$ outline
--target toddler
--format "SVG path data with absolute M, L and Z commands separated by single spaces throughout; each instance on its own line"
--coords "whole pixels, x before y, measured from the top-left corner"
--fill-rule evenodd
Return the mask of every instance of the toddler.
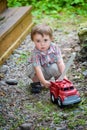
M 34 26 L 32 30 L 31 31 L 31 38 L 34 43 L 35 46 L 31 53 L 31 58 L 29 60 L 29 64 L 27 68 L 27 73 L 30 79 L 31 78 L 33 82 L 32 85 L 32 87 L 35 88 L 35 87 L 37 88 L 38 84 L 40 87 L 40 83 L 44 85 L 45 87 L 49 87 L 51 84 L 49 80 L 53 77 L 56 79 L 54 80 L 58 79 L 58 78 L 61 74 L 64 71 L 65 67 L 62 57 L 61 52 L 59 48 L 56 44 L 52 42 L 53 40 L 53 32 L 51 28 L 46 24 L 41 24 Z

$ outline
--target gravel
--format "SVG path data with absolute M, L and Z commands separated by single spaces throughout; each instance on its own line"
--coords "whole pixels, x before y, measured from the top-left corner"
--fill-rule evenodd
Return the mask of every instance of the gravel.
M 38 95 L 37 94 L 32 96 L 29 92 L 28 94 L 29 88 L 29 84 L 33 81 L 27 77 L 26 72 L 26 67 L 28 59 L 30 55 L 32 48 L 33 50 L 34 45 L 30 38 L 30 36 L 29 34 L 26 38 L 19 47 L 20 48 L 15 49 L 13 53 L 0 68 L 0 97 L 1 103 L 0 107 L 1 117 L 1 129 L 0 130 L 10 130 L 11 128 L 15 128 L 15 124 L 17 124 L 17 126 L 21 126 L 16 129 L 17 130 L 29 130 L 29 129 L 33 130 L 35 129 L 34 126 L 36 121 L 40 115 L 40 113 L 38 114 L 37 115 L 34 110 L 33 112 L 33 109 L 35 109 L 34 103 L 38 101 L 39 99 L 44 101 L 46 97 L 46 101 L 49 102 L 49 91 L 45 91 Z M 58 43 L 60 47 L 63 55 L 64 61 L 66 62 L 70 56 L 72 51 L 73 53 L 74 51 L 78 52 L 79 50 L 78 43 L 79 41 L 76 30 L 72 30 L 65 28 L 65 30 L 64 31 L 60 30 L 54 30 L 54 35 L 55 39 L 54 40 L 57 45 Z M 42 123 L 44 124 L 49 126 L 49 128 L 53 127 L 52 130 L 56 129 L 57 130 L 68 130 L 66 127 L 66 123 L 63 124 L 65 125 L 58 126 L 54 125 L 50 119 L 48 124 Z M 29 109 L 32 107 L 32 113 L 26 110 L 25 107 L 29 107 L 26 105 L 28 105 L 31 107 L 27 109 Z M 74 78 L 74 76 L 71 76 L 70 79 Z M 41 126 L 39 123 L 38 126 Z M 73 67 L 71 68 L 74 68 L 74 64 Z M 82 130 L 84 129 L 79 128 Z M 86 73 L 87 72 L 83 73 L 86 74 Z M 40 106 L 40 101 L 39 104 Z

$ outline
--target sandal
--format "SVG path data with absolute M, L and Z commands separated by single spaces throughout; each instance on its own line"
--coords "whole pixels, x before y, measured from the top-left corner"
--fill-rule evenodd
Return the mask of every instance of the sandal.
M 31 93 L 40 93 L 43 87 L 42 87 L 40 82 L 35 82 L 30 84 L 31 88 Z

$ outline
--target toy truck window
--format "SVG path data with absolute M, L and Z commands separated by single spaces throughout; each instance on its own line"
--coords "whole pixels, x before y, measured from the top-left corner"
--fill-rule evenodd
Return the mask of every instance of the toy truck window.
M 75 88 L 72 86 L 71 85 L 70 90 L 73 90 Z
M 65 91 L 69 90 L 69 88 L 64 88 L 64 92 Z

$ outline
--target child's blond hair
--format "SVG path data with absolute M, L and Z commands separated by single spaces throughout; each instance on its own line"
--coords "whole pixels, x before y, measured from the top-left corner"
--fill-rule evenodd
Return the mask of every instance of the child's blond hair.
M 53 31 L 52 31 L 51 27 L 46 24 L 39 24 L 37 25 L 36 25 L 32 28 L 31 33 L 31 39 L 33 40 L 34 35 L 37 34 L 42 34 L 40 35 L 44 36 L 44 34 L 49 35 L 52 40 L 53 35 Z

